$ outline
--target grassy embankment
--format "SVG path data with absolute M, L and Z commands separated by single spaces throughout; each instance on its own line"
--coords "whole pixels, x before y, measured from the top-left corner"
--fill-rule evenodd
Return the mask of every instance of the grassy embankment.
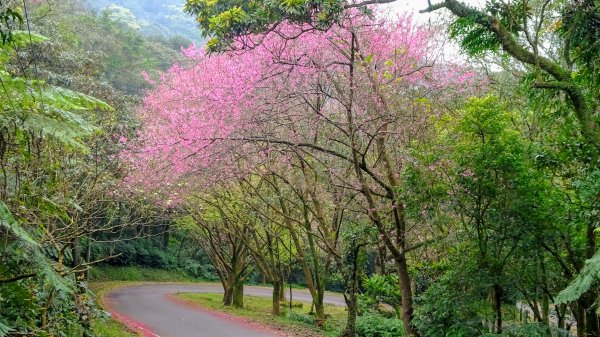
M 282 305 L 282 315 L 278 317 L 271 314 L 272 303 L 270 298 L 251 296 L 244 296 L 244 308 L 226 307 L 222 305 L 222 294 L 202 293 L 198 294 L 186 293 L 176 295 L 177 298 L 191 304 L 205 308 L 224 312 L 233 316 L 244 318 L 263 324 L 277 330 L 280 330 L 293 335 L 311 337 L 327 337 L 338 336 L 345 323 L 346 313 L 346 309 L 342 307 L 338 307 L 331 305 L 326 305 L 326 313 L 329 317 L 324 329 L 319 329 L 314 326 L 314 317 L 309 314 L 310 308 L 310 304 L 293 302 L 293 307 L 291 313 L 284 302 Z

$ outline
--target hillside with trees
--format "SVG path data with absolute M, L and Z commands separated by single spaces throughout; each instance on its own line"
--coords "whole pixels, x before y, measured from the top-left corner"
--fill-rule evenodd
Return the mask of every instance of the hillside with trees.
M 129 24 L 133 28 L 140 31 L 144 36 L 158 36 L 167 38 L 171 38 L 175 36 L 181 36 L 197 43 L 201 43 L 203 39 L 193 18 L 182 11 L 185 4 L 185 0 L 168 0 L 164 1 L 150 0 L 92 0 L 87 2 L 87 5 L 101 12 L 108 11 L 110 15 Z

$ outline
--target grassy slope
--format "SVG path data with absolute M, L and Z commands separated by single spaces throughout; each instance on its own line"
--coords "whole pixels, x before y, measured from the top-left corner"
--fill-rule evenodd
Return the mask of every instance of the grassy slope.
M 235 316 L 247 318 L 269 326 L 275 329 L 279 330 L 299 336 L 313 337 L 334 336 L 338 336 L 345 322 L 346 312 L 345 308 L 336 307 L 331 305 L 326 305 L 326 314 L 330 315 L 328 322 L 323 330 L 315 328 L 312 324 L 312 316 L 308 315 L 310 308 L 310 304 L 306 304 L 301 308 L 293 308 L 293 313 L 289 315 L 286 308 L 281 317 L 271 316 L 271 311 L 272 303 L 270 298 L 247 296 L 244 297 L 244 308 L 225 307 L 222 303 L 222 294 L 205 293 L 199 294 L 184 293 L 176 295 L 178 299 L 206 308 L 221 311 Z
M 188 276 L 181 273 L 159 269 L 155 269 L 131 266 L 132 267 L 130 267 L 97 266 L 90 270 L 90 281 L 93 282 L 128 281 L 143 281 L 170 282 L 191 281 L 191 280 Z

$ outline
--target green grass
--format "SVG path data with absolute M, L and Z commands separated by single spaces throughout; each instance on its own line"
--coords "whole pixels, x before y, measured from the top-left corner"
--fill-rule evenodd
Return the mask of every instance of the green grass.
M 192 281 L 187 275 L 178 272 L 159 269 L 154 269 L 134 266 L 128 267 L 100 266 L 95 266 L 90 271 L 90 281 L 93 282 L 120 281 L 146 281 L 165 282 L 170 281 L 174 282 L 185 281 Z
M 282 306 L 282 316 L 277 317 L 271 314 L 272 303 L 270 298 L 251 296 L 244 296 L 244 308 L 225 307 L 222 303 L 222 294 L 204 293 L 182 293 L 175 296 L 184 301 L 206 308 L 221 311 L 235 316 L 242 317 L 267 325 L 273 328 L 287 332 L 294 332 L 297 336 L 316 337 L 331 337 L 338 336 L 345 323 L 346 315 L 346 308 L 338 307 L 331 305 L 326 305 L 325 309 L 326 313 L 329 317 L 324 329 L 318 329 L 312 324 L 313 316 L 309 315 L 310 305 L 305 303 L 302 308 L 293 308 L 292 314 L 287 313 L 288 309 Z
M 106 318 L 108 319 L 94 321 L 92 325 L 93 330 L 97 337 L 136 337 L 141 335 L 129 331 L 124 325 L 119 322 Z

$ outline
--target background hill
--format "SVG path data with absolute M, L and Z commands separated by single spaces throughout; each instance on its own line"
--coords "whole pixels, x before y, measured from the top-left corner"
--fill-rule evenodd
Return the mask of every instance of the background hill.
M 110 16 L 126 23 L 133 28 L 139 29 L 142 34 L 149 36 L 160 36 L 171 37 L 179 35 L 198 43 L 202 42 L 202 38 L 193 18 L 182 11 L 186 0 L 85 0 L 86 4 L 92 8 L 101 11 L 107 8 Z

